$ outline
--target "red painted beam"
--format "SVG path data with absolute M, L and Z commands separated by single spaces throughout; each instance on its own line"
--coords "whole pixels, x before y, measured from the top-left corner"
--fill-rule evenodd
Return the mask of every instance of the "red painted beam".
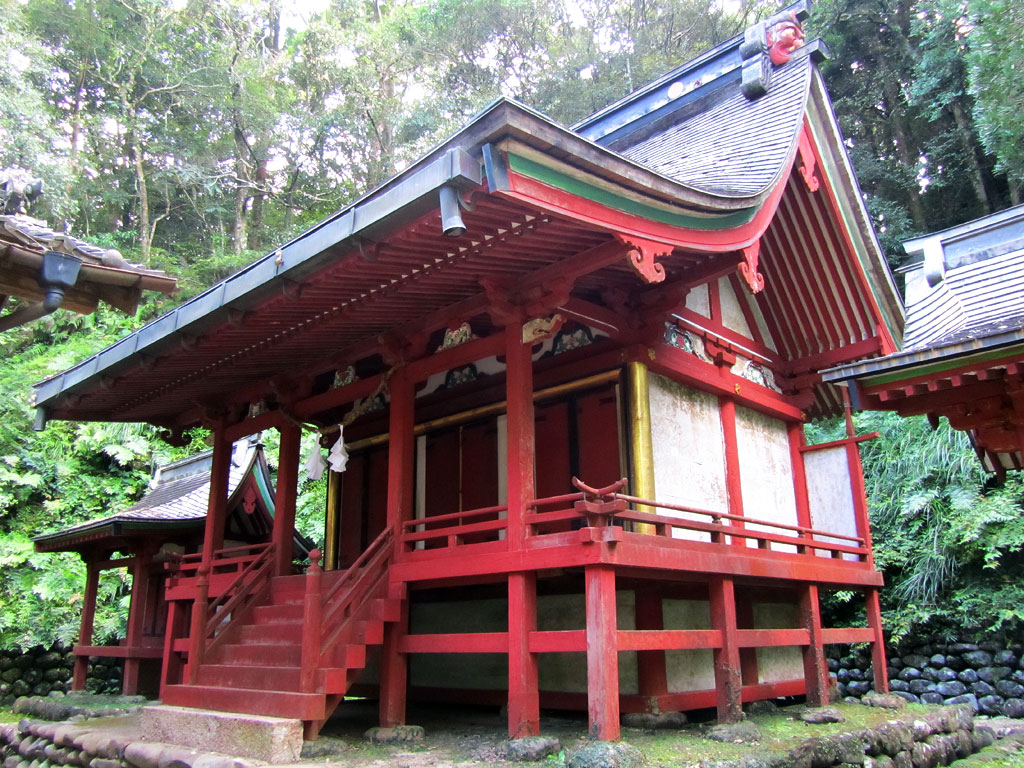
M 736 643 L 740 648 L 773 647 L 806 646 L 810 641 L 808 630 L 804 629 L 737 629 L 736 634 Z
M 833 644 L 848 644 L 872 642 L 874 639 L 874 630 L 869 627 L 866 628 L 859 627 L 855 628 L 822 628 L 822 641 L 824 645 Z
M 718 630 L 618 630 L 618 651 L 637 651 L 711 649 L 722 647 L 722 632 Z

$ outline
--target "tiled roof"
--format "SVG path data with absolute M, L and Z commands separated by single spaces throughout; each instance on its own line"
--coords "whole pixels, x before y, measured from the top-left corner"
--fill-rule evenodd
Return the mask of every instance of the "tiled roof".
M 738 69 L 729 78 L 730 82 L 712 95 L 717 104 L 693 103 L 688 110 L 696 113 L 689 117 L 677 115 L 674 123 L 631 146 L 616 147 L 623 155 L 675 180 L 706 192 L 730 196 L 756 195 L 773 186 L 789 158 L 803 119 L 811 78 L 811 61 L 808 55 L 796 57 L 773 73 L 770 90 L 764 95 L 753 100 L 741 94 Z
M 206 467 L 201 471 L 158 484 L 138 502 L 129 508 L 109 516 L 67 527 L 54 532 L 34 537 L 33 541 L 41 543 L 70 540 L 82 534 L 121 524 L 127 524 L 136 527 L 146 524 L 157 527 L 163 524 L 199 523 L 205 519 L 209 497 L 210 471 L 208 461 Z M 232 463 L 229 478 L 229 496 L 243 479 L 252 462 L 247 460 L 243 467 Z M 199 462 L 209 458 L 210 451 L 192 458 Z
M 76 283 L 67 290 L 62 306 L 78 312 L 92 312 L 99 300 L 126 312 L 134 312 L 143 290 L 153 290 L 168 294 L 176 291 L 177 281 L 162 271 L 127 261 L 118 251 L 93 245 L 70 235 L 55 231 L 43 221 L 21 214 L 2 214 L 0 218 L 0 292 L 35 301 L 42 299 L 42 290 L 37 288 L 37 279 L 45 251 L 57 251 L 75 256 L 82 262 Z
M 944 280 L 919 301 L 908 307 L 904 351 L 927 348 L 935 348 L 971 340 L 1007 330 L 1024 327 L 1024 248 L 1010 253 L 963 265 L 946 271 Z

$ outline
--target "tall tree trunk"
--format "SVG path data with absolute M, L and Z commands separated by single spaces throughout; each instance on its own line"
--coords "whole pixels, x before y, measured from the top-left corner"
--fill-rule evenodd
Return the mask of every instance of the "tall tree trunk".
M 266 156 L 266 152 L 262 152 L 256 169 L 254 182 L 252 190 L 253 194 L 250 215 L 248 238 L 248 247 L 253 250 L 257 250 L 261 247 L 263 220 L 265 193 L 268 177 L 268 172 Z
M 912 149 L 910 136 L 902 110 L 903 100 L 894 81 L 886 80 L 884 87 L 884 96 L 887 107 L 888 121 L 892 136 L 900 162 L 908 168 L 916 169 L 920 152 Z M 920 197 L 920 190 L 916 187 L 912 186 L 906 190 L 906 201 L 914 223 L 919 231 L 927 231 L 928 226 L 927 218 Z
M 976 196 L 987 214 L 994 210 L 986 189 L 984 173 L 978 155 L 979 147 L 972 129 L 971 122 L 958 99 L 954 99 L 949 105 L 962 141 L 966 154 L 966 158 L 971 174 L 971 181 Z
M 133 157 L 138 203 L 138 231 L 140 254 L 144 263 L 148 261 L 151 253 L 152 237 L 149 210 L 149 197 L 146 176 L 141 149 L 136 141 L 134 132 L 131 132 L 129 140 Z

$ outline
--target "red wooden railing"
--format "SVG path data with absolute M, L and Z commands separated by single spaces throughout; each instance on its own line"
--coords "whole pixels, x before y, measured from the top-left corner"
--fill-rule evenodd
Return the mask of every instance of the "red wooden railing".
M 637 497 L 619 492 L 612 492 L 600 497 L 603 504 L 621 502 L 627 505 L 609 515 L 617 522 L 650 525 L 658 537 L 676 538 L 676 531 L 707 534 L 712 543 L 725 544 L 729 538 L 753 541 L 759 549 L 771 551 L 774 545 L 792 546 L 801 554 L 814 550 L 828 552 L 831 557 L 838 559 L 850 554 L 860 561 L 866 560 L 868 551 L 863 538 L 819 530 L 803 526 L 731 514 Z M 577 521 L 586 514 L 585 505 L 594 499 L 593 495 L 581 492 L 533 500 L 529 506 L 532 511 L 526 515 L 529 536 L 539 536 L 564 530 L 566 521 Z M 637 510 L 637 507 L 655 508 L 704 517 L 708 521 L 685 518 Z
M 352 618 L 359 615 L 367 602 L 378 595 L 380 586 L 386 579 L 393 549 L 393 529 L 388 527 L 368 546 L 352 565 L 339 578 L 335 579 L 326 593 L 322 592 L 322 575 L 319 549 L 310 553 L 311 564 L 306 573 L 306 589 L 304 603 L 300 680 L 302 691 L 312 690 L 317 669 L 329 664 L 330 655 L 341 640 L 344 632 L 350 628 Z
M 246 614 L 248 608 L 265 595 L 273 572 L 275 550 L 271 542 L 223 549 L 214 552 L 211 562 L 203 563 L 202 552 L 177 558 L 168 563 L 169 587 L 178 586 L 184 579 L 194 579 L 195 585 L 188 644 L 188 680 L 195 684 L 203 660 L 222 643 L 230 628 Z
M 498 541 L 501 537 L 501 532 L 507 530 L 507 521 L 502 514 L 507 512 L 507 504 L 410 520 L 403 523 L 403 531 L 400 538 L 402 551 L 411 551 L 419 545 L 426 549 L 451 548 L 468 543 L 466 539 L 471 539 L 473 543 L 481 543 L 485 541 Z

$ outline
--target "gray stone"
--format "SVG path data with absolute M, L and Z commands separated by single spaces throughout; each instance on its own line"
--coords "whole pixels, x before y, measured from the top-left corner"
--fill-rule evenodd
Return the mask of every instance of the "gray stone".
M 964 652 L 960 657 L 966 665 L 978 669 L 992 665 L 992 655 L 986 651 L 978 650 Z
M 956 679 L 964 683 L 978 683 L 978 671 L 970 668 L 956 674 Z
M 947 652 L 951 653 L 960 654 L 967 652 L 979 650 L 979 646 L 972 643 L 960 642 L 952 644 L 947 647 Z
M 995 716 L 1001 714 L 1003 701 L 1000 697 L 993 695 L 985 696 L 978 699 L 979 711 L 983 714 Z
M 950 705 L 966 705 L 975 713 L 979 712 L 979 707 L 977 697 L 973 694 L 964 694 L 946 700 L 945 704 Z
M 160 754 L 159 761 L 159 768 L 191 768 L 199 753 L 194 750 L 167 744 Z
M 574 750 L 567 757 L 566 768 L 639 768 L 644 765 L 645 759 L 642 753 L 635 747 L 625 742 L 592 741 Z
M 895 691 L 894 694 L 903 698 L 910 703 L 919 703 L 920 701 L 918 697 L 914 694 L 907 692 L 899 691 Z
M 804 710 L 799 716 L 802 721 L 807 723 L 814 724 L 836 723 L 845 722 L 845 717 L 836 707 L 818 707 Z
M 347 742 L 339 738 L 334 738 L 322 736 L 313 741 L 305 741 L 302 746 L 300 757 L 305 760 L 308 759 L 317 759 L 339 755 L 351 749 Z M 193 768 L 199 768 L 194 765 Z M 209 768 L 216 768 L 212 766 Z
M 104 758 L 94 758 L 90 763 L 90 768 L 126 768 L 123 761 Z
M 972 747 L 975 752 L 979 751 L 984 748 L 992 745 L 996 741 L 996 736 L 993 730 L 983 725 L 976 725 L 972 733 Z
M 747 721 L 743 721 L 736 723 L 719 724 L 709 728 L 704 735 L 709 739 L 721 742 L 740 743 L 756 742 L 762 738 L 762 734 L 754 723 Z
M 872 683 L 865 681 L 851 681 L 847 686 L 848 692 L 852 695 L 858 697 L 862 696 L 867 693 L 872 689 Z
M 901 697 L 891 694 L 884 694 L 873 692 L 860 699 L 862 703 L 873 707 L 887 709 L 901 709 L 905 708 L 907 704 L 906 700 Z
M 1013 667 L 1017 666 L 1019 660 L 1018 655 L 1011 650 L 1007 649 L 1003 649 L 993 653 L 993 663 L 996 665 Z
M 971 684 L 971 691 L 978 696 L 991 696 L 996 694 L 996 690 L 993 686 L 986 682 L 980 680 Z
M 911 759 L 913 768 L 934 768 L 937 764 L 937 755 L 935 749 L 930 745 L 923 741 L 915 743 L 911 751 Z
M 937 670 L 938 682 L 947 682 L 957 680 L 957 672 L 947 666 L 943 666 Z
M 995 653 L 1003 649 L 1004 645 L 998 641 L 992 640 L 986 640 L 978 643 L 979 649 L 992 653 Z
M 1024 697 L 1024 687 L 1018 683 L 1011 680 L 1001 679 L 995 685 L 996 691 L 1002 696 L 1007 699 Z
M 914 667 L 906 667 L 900 671 L 899 679 L 906 681 L 918 680 L 921 676 L 921 671 Z
M 368 729 L 364 734 L 364 738 L 375 744 L 392 743 L 417 742 L 423 740 L 425 732 L 421 726 L 411 725 L 400 725 L 392 727 L 376 727 Z
M 686 715 L 681 712 L 663 712 L 661 713 L 627 713 L 621 717 L 622 726 L 646 730 L 678 730 L 688 723 Z
M 919 696 L 924 693 L 930 692 L 934 692 L 936 688 L 935 684 L 931 682 L 921 679 L 910 681 L 910 692 Z
M 955 680 L 945 682 L 941 682 L 936 685 L 936 692 L 942 696 L 947 698 L 961 695 L 967 692 L 967 686 L 962 682 Z
M 889 684 L 890 690 L 894 692 L 897 691 L 909 692 L 909 682 L 897 678 L 895 679 L 890 679 Z
M 544 736 L 529 737 L 509 740 L 506 744 L 506 759 L 520 762 L 527 761 L 534 762 L 542 760 L 551 755 L 557 755 L 562 749 L 561 743 L 557 738 Z
M 939 671 L 937 668 L 929 666 L 922 669 L 922 678 L 933 682 L 940 682 Z
M 1020 718 L 1024 718 L 1024 700 L 1017 698 L 1010 698 L 1005 701 L 1003 707 L 1003 712 L 1004 716 L 1018 719 Z
M 905 666 L 911 667 L 922 668 L 928 665 L 929 660 L 926 656 L 919 654 L 909 654 L 901 657 Z
M 1002 666 L 997 667 L 993 666 L 986 666 L 978 669 L 978 675 L 979 679 L 993 685 L 997 682 L 1007 677 L 1011 674 L 1012 670 L 1008 667 Z
M 944 703 L 945 699 L 942 694 L 933 691 L 920 694 L 921 703 L 936 705 Z
M 161 759 L 161 755 L 165 746 L 163 743 L 153 742 L 134 742 L 126 747 L 124 751 L 124 760 L 128 763 L 136 768 L 159 768 Z

